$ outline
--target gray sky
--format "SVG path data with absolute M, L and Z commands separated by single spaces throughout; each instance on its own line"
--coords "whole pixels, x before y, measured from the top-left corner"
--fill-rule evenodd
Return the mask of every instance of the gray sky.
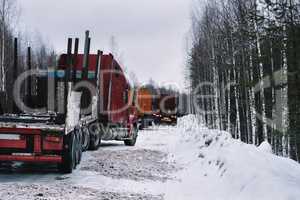
M 21 24 L 29 33 L 40 32 L 47 42 L 51 43 L 58 52 L 64 52 L 66 48 L 67 37 L 79 37 L 83 38 L 85 30 L 89 29 L 91 31 L 92 43 L 92 53 L 99 49 L 109 53 L 110 47 L 110 39 L 112 35 L 116 38 L 118 44 L 122 62 L 129 72 L 134 72 L 140 82 L 146 82 L 151 78 L 160 83 L 169 82 L 175 82 L 182 88 L 184 87 L 183 68 L 186 56 L 185 43 L 185 38 L 190 26 L 189 10 L 190 6 L 190 0 L 83 0 L 19 0 L 22 10 Z M 81 50 L 83 47 L 83 41 L 81 38 Z

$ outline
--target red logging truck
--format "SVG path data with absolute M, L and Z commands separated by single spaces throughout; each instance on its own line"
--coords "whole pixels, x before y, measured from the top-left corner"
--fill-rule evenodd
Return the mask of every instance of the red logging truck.
M 68 39 L 68 52 L 60 57 L 57 68 L 45 70 L 40 70 L 24 78 L 23 82 L 28 81 L 27 94 L 24 98 L 17 96 L 15 100 L 14 114 L 1 114 L 0 119 L 0 162 L 7 161 L 15 161 L 41 163 L 56 163 L 63 173 L 71 173 L 81 161 L 82 152 L 88 149 L 95 150 L 99 147 L 101 140 L 117 140 L 124 141 L 125 145 L 134 146 L 138 135 L 138 125 L 137 112 L 130 100 L 134 97 L 130 94 L 131 87 L 120 66 L 112 55 L 104 55 L 99 50 L 97 55 L 90 55 L 90 42 L 89 33 L 87 30 L 85 42 L 84 54 L 78 54 L 79 39 L 76 38 L 74 52 L 72 52 L 72 39 Z M 21 85 L 22 81 L 15 73 L 15 94 L 22 93 Z M 31 69 L 30 54 L 30 47 L 28 53 L 28 69 Z M 15 49 L 15 58 L 17 58 L 17 39 Z M 15 71 L 17 68 L 17 59 L 15 59 Z

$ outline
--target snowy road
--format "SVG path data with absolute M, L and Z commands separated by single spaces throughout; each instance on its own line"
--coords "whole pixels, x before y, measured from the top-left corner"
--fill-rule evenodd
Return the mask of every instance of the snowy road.
M 136 147 L 127 147 L 118 142 L 105 142 L 98 151 L 85 153 L 82 163 L 72 175 L 61 175 L 56 172 L 54 167 L 24 165 L 0 166 L 0 200 L 10 199 L 14 200 L 33 199 L 42 200 L 55 199 L 123 200 L 251 200 L 299 200 L 300 192 L 300 164 L 289 159 L 279 157 L 272 154 L 270 149 L 266 148 L 267 144 L 259 148 L 253 145 L 249 145 L 233 139 L 229 133 L 216 130 L 209 130 L 203 126 L 195 116 L 188 116 L 179 120 L 178 127 L 157 127 L 150 130 L 141 131 Z
M 181 167 L 172 160 L 172 155 L 168 153 L 172 147 L 172 139 L 175 141 L 177 137 L 171 135 L 169 128 L 156 128 L 151 130 L 141 131 L 136 147 L 127 147 L 118 142 L 109 142 L 103 143 L 102 147 L 96 152 L 88 152 L 84 154 L 84 158 L 81 164 L 75 172 L 71 175 L 61 175 L 56 172 L 55 166 L 31 165 L 10 164 L 2 165 L 0 171 L 0 199 L 85 199 L 147 199 L 164 199 L 164 193 L 167 188 L 166 183 L 172 181 L 177 181 L 173 175 Z

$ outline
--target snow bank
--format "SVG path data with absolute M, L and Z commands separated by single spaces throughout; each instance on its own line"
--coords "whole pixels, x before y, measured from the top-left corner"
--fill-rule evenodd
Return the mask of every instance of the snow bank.
M 258 148 L 253 145 L 249 145 L 233 139 L 229 133 L 216 130 L 209 130 L 202 125 L 196 116 L 190 115 L 179 119 L 177 129 L 180 132 L 182 140 L 178 149 L 178 156 L 185 165 L 186 169 L 181 175 L 182 182 L 177 185 L 178 189 L 173 190 L 172 194 L 167 194 L 167 199 L 186 199 L 241 200 L 297 200 L 300 196 L 300 165 L 292 160 L 279 157 L 269 153 L 272 151 L 269 144 L 264 143 Z
M 201 124 L 200 120 L 194 115 L 188 115 L 178 119 L 177 128 L 179 128 L 181 131 L 182 129 L 187 131 L 194 130 L 201 128 L 205 128 L 205 126 Z
M 257 148 L 263 152 L 269 153 L 273 153 L 272 148 L 272 146 L 268 143 L 270 142 L 265 141 Z

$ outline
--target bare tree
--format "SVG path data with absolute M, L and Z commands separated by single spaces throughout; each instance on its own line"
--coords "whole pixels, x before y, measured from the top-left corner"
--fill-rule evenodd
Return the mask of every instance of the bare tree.
M 1 46 L 0 67 L 0 91 L 5 92 L 6 84 L 6 70 L 5 63 L 7 52 L 6 54 L 6 49 L 7 43 L 11 43 L 11 40 L 9 40 L 10 35 L 12 34 L 12 30 L 13 24 L 17 17 L 18 17 L 17 10 L 18 12 L 16 1 L 14 0 L 1 0 L 0 3 L 1 7 L 0 5 L 1 35 Z
M 110 50 L 111 52 L 118 61 L 122 66 L 123 67 L 124 62 L 123 57 L 123 53 L 120 49 L 120 47 L 116 37 L 112 35 L 110 38 Z M 125 68 L 124 70 L 126 70 Z
M 258 145 L 264 141 L 270 142 L 276 154 L 290 157 L 299 161 L 300 137 L 299 131 L 300 127 L 300 104 L 298 98 L 300 94 L 298 87 L 300 82 L 299 58 L 300 42 L 298 36 L 300 32 L 300 0 L 214 0 L 200 3 L 196 2 L 193 8 L 192 46 L 189 55 L 187 68 L 191 86 L 196 94 L 201 97 L 195 101 L 202 112 L 203 118 L 208 127 L 218 128 L 231 132 L 233 136 L 245 142 Z M 197 87 L 204 82 L 213 83 L 215 89 L 219 88 L 220 92 L 214 92 L 211 87 Z M 212 110 L 216 111 L 220 114 L 214 116 L 210 115 Z M 215 98 L 206 98 L 208 94 Z

